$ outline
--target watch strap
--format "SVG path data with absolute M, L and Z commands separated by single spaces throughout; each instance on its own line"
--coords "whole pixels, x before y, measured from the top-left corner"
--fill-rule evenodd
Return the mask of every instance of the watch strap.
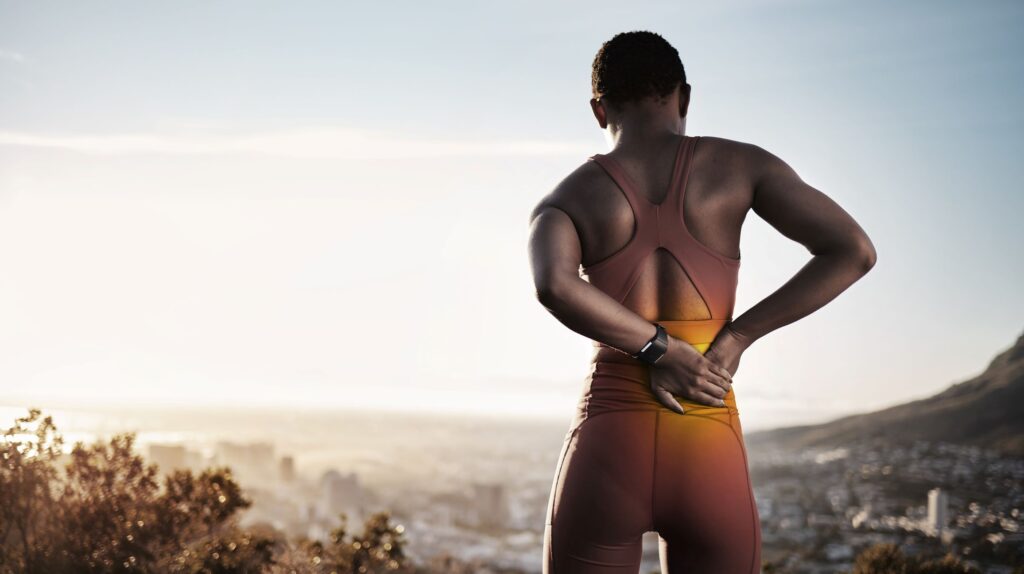
M 636 359 L 648 364 L 654 364 L 667 352 L 668 344 L 668 336 L 667 332 L 661 324 L 654 323 L 656 330 L 656 334 L 642 347 L 640 351 L 631 356 Z

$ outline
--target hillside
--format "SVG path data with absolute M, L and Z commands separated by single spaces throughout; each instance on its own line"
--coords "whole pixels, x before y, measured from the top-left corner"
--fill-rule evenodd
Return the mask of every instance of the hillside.
M 862 441 L 903 442 L 917 440 L 943 441 L 992 448 L 1009 455 L 1024 456 L 1024 333 L 1013 345 L 996 356 L 981 374 L 968 380 L 954 384 L 936 395 L 872 412 L 846 416 L 826 423 L 780 428 L 746 434 L 745 440 L 751 446 L 766 442 L 776 443 L 785 447 L 836 446 Z

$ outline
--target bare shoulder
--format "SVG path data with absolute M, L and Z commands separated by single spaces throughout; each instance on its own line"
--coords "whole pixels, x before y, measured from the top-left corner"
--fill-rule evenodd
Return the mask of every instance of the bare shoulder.
M 530 224 L 546 209 L 552 208 L 562 211 L 571 219 L 578 215 L 579 209 L 588 202 L 588 195 L 594 193 L 594 183 L 598 181 L 601 175 L 600 168 L 593 162 L 587 161 L 581 164 L 561 180 L 536 203 L 529 216 Z
M 722 167 L 727 169 L 731 173 L 743 178 L 745 184 L 752 190 L 763 188 L 778 182 L 791 182 L 799 179 L 792 167 L 775 154 L 761 146 L 753 143 L 716 137 L 704 136 L 700 140 L 707 140 L 707 145 L 712 148 L 715 161 L 725 163 Z
M 702 146 L 713 146 L 717 148 L 721 151 L 731 152 L 733 154 L 738 154 L 758 146 L 754 144 L 737 140 L 715 136 L 701 135 L 700 140 Z
M 701 136 L 698 148 L 704 148 L 704 151 L 710 152 L 716 162 L 726 162 L 733 168 L 741 168 L 750 169 L 755 168 L 766 160 L 769 153 L 757 144 L 731 139 L 713 136 Z

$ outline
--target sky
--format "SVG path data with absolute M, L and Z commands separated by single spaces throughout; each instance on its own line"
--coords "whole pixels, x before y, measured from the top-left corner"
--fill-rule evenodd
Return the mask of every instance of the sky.
M 733 381 L 745 430 L 810 423 L 921 398 L 974 375 L 1024 330 L 1022 200 L 1024 115 L 1024 5 L 1018 2 L 854 2 L 832 1 L 414 3 L 260 2 L 0 2 L 0 405 L 135 405 L 369 409 L 569 419 L 588 370 L 592 342 L 564 327 L 535 300 L 527 255 L 528 216 L 536 202 L 589 156 L 609 147 L 589 108 L 591 62 L 599 46 L 619 31 L 657 31 L 679 50 L 693 91 L 686 132 L 754 143 L 778 155 L 855 217 L 875 244 L 879 259 L 871 272 L 824 308 L 759 340 L 745 354 Z M 785 283 L 811 256 L 751 213 L 743 230 L 736 316 Z

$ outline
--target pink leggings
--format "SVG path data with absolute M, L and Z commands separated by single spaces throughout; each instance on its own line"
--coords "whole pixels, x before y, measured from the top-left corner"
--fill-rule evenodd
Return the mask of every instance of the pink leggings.
M 725 397 L 726 407 L 710 407 L 676 397 L 687 412 L 681 415 L 661 405 L 649 389 L 649 367 L 622 355 L 623 359 L 595 360 L 574 418 L 561 449 L 549 499 L 544 537 L 543 574 L 602 573 L 638 573 L 641 560 L 643 532 L 656 531 L 659 535 L 662 574 L 755 574 L 760 572 L 761 530 L 751 484 L 734 389 Z

